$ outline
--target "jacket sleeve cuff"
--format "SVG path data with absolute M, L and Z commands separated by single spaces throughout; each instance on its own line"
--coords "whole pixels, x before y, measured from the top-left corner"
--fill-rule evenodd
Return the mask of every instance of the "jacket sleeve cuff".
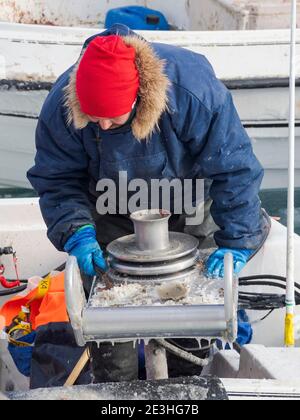
M 64 251 L 65 253 L 65 249 L 64 249 L 66 244 L 71 237 L 75 233 L 79 230 L 83 229 L 87 227 L 92 227 L 96 230 L 95 224 L 91 223 L 86 223 L 84 224 L 72 225 L 68 231 L 62 235 L 62 238 L 60 242 L 60 250 Z

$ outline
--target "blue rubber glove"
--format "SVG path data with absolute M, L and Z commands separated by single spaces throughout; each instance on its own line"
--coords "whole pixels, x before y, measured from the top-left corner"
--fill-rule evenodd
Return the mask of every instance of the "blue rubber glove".
M 91 276 L 95 276 L 96 272 L 94 266 L 98 266 L 101 270 L 106 271 L 107 269 L 107 265 L 101 249 L 96 239 L 96 233 L 95 228 L 91 225 L 86 225 L 78 230 L 69 238 L 64 247 L 64 250 L 71 255 L 76 257 L 80 268 L 85 274 Z
M 255 251 L 246 249 L 238 249 L 220 248 L 211 255 L 207 261 L 206 265 L 207 273 L 210 277 L 220 278 L 224 278 L 224 256 L 229 252 L 233 255 L 234 265 L 234 270 L 235 274 L 239 274 L 242 269 L 244 268 L 248 261 Z

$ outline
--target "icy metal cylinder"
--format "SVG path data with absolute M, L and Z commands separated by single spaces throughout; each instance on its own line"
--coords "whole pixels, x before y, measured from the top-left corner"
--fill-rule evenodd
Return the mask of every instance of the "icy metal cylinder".
M 166 249 L 170 246 L 169 238 L 169 234 L 168 221 L 172 213 L 164 210 L 143 210 L 131 214 L 131 220 L 133 221 L 136 238 L 136 243 L 138 248 L 142 251 L 158 251 Z

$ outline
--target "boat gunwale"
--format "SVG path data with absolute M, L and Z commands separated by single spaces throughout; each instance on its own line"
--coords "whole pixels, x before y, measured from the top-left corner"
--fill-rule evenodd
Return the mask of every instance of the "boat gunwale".
M 230 90 L 245 90 L 279 88 L 289 88 L 289 79 L 280 77 L 277 78 L 275 77 L 265 78 L 257 78 L 235 79 L 220 79 L 226 86 Z M 50 91 L 52 88 L 55 82 L 47 82 L 39 80 L 33 81 L 34 80 L 11 79 L 0 79 L 0 92 L 1 90 L 1 86 L 4 86 L 6 91 L 13 89 L 19 91 Z M 296 81 L 296 86 L 300 88 L 300 77 L 298 77 Z

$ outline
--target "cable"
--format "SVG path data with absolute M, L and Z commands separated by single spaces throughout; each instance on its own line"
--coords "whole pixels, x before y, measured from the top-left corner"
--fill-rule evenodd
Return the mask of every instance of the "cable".
M 284 295 L 280 296 L 273 295 L 271 300 L 269 297 L 265 299 L 262 297 L 255 298 L 257 299 L 253 301 L 246 300 L 246 301 L 241 298 L 239 302 L 239 309 L 249 310 L 264 311 L 265 311 L 284 308 L 285 306 L 285 297 Z
M 4 290 L 0 290 L 0 297 L 3 297 L 11 295 L 22 292 L 22 291 L 26 290 L 27 286 L 28 285 L 24 285 L 13 289 Z
M 0 275 L 0 285 L 5 289 L 13 289 L 20 286 L 20 281 L 18 280 L 13 281 L 9 281 L 2 275 Z
M 267 281 L 263 282 L 249 281 L 251 282 L 240 282 L 240 286 L 267 286 L 276 287 L 281 289 L 286 290 L 286 287 L 283 285 L 275 282 L 271 282 Z M 299 298 L 300 300 L 300 292 L 295 292 L 295 296 Z
M 183 359 L 198 366 L 202 367 L 206 367 L 212 361 L 212 357 L 205 359 L 201 359 L 169 343 L 166 340 L 162 339 L 155 339 L 156 342 L 170 352 Z
M 253 293 L 239 292 L 239 309 L 256 310 L 268 310 L 272 311 L 276 309 L 285 308 L 285 295 L 270 294 L 264 293 Z M 286 278 L 281 276 L 273 275 L 257 275 L 253 276 L 243 277 L 239 279 L 239 284 L 241 287 L 264 286 L 279 288 L 279 289 L 286 290 Z M 295 283 L 296 290 L 295 292 L 296 304 L 300 305 L 300 283 Z M 270 311 L 262 320 L 266 319 L 271 313 Z M 262 280 L 264 281 L 257 281 Z
M 168 339 L 167 341 L 171 344 L 175 345 L 175 346 L 184 351 L 189 352 L 194 352 L 199 351 L 203 352 L 207 351 L 211 349 L 213 345 L 213 342 L 212 344 L 201 347 L 198 344 L 198 347 L 194 347 L 190 348 L 184 347 L 174 340 L 172 339 Z M 204 340 L 207 341 L 208 343 L 208 340 Z
M 59 267 L 58 267 L 51 271 L 56 271 L 61 272 L 65 269 L 66 265 L 66 263 L 61 264 Z M 19 280 L 21 284 L 28 284 L 28 280 L 25 279 L 21 279 Z M 47 273 L 47 274 L 42 276 L 42 278 L 46 278 L 47 276 L 51 274 L 51 272 Z M 9 282 L 11 282 L 15 280 L 9 279 L 6 280 Z
M 0 297 L 10 296 L 11 295 L 22 292 L 22 291 L 26 290 L 28 282 L 28 280 L 20 280 L 20 283 L 24 285 L 12 289 L 2 290 L 0 290 Z M 58 267 L 52 271 L 62 271 L 65 269 L 66 263 L 64 263 Z M 46 278 L 50 273 L 50 272 L 43 276 L 42 277 L 42 278 Z M 12 280 L 6 280 L 9 281 L 14 281 Z
M 264 317 L 257 320 L 251 321 L 251 325 L 257 324 L 265 320 L 273 313 L 275 309 L 271 309 Z
M 238 280 L 242 281 L 257 280 L 267 280 L 267 279 L 271 280 L 275 280 L 280 281 L 286 283 L 286 278 L 281 276 L 273 275 L 257 275 L 253 276 L 242 277 Z M 299 289 L 300 291 L 300 285 L 299 283 L 295 283 L 295 287 Z

